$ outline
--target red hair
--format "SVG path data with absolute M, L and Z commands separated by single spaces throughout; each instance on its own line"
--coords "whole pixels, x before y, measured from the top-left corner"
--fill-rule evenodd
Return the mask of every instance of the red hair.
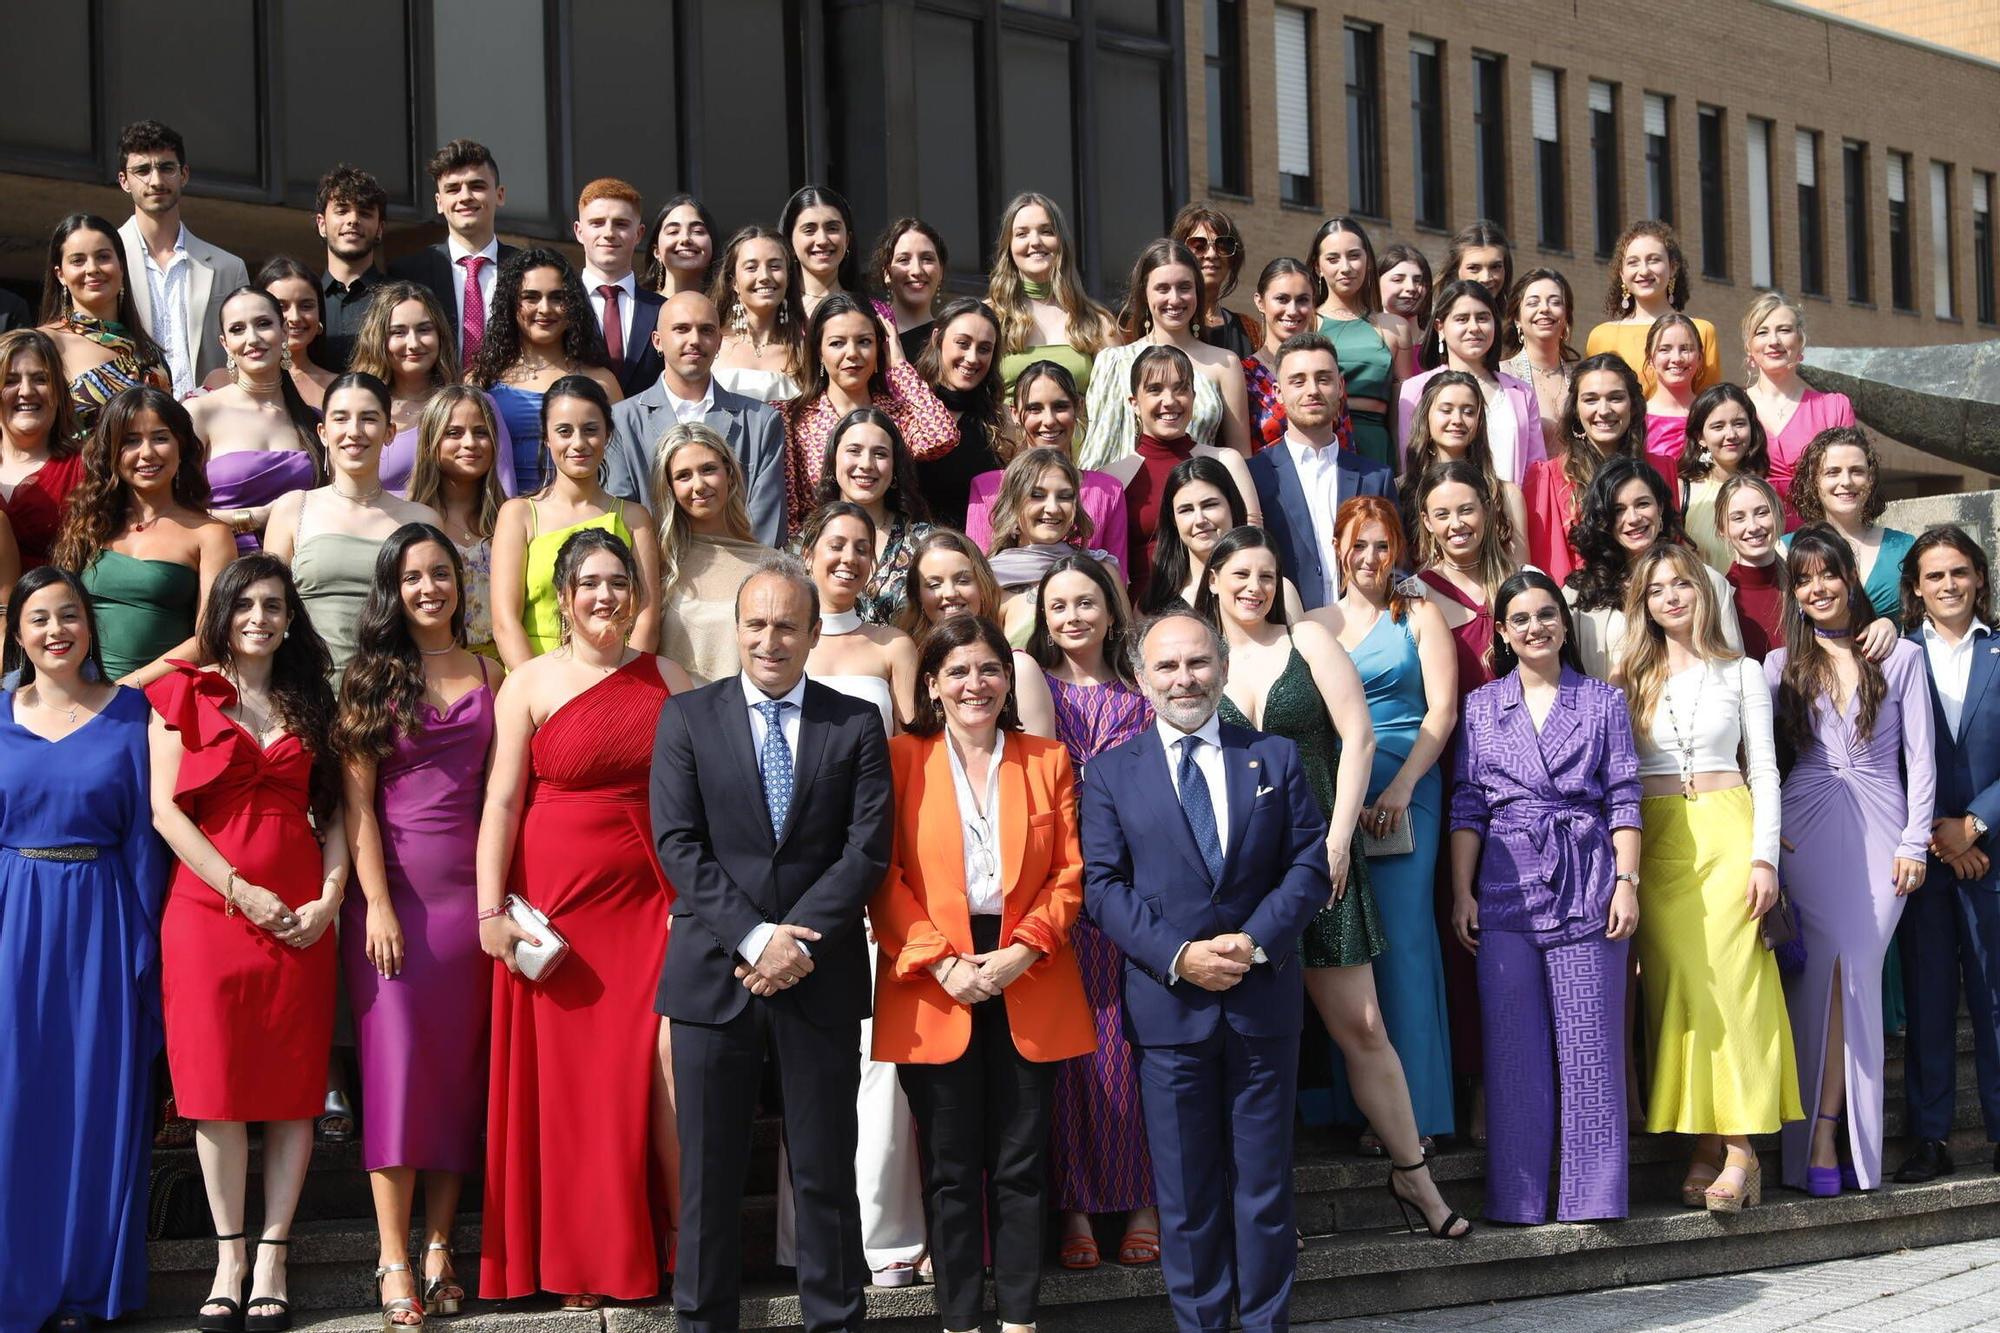
M 1336 561 L 1354 541 L 1360 529 L 1370 522 L 1378 523 L 1387 535 L 1389 548 L 1388 558 L 1392 570 L 1407 567 L 1410 554 L 1400 512 L 1392 501 L 1377 495 L 1360 495 L 1343 502 L 1337 511 L 1334 539 Z M 1392 575 L 1388 598 L 1388 611 L 1394 620 L 1401 621 L 1406 615 L 1410 599 L 1398 591 L 1398 582 Z
M 627 203 L 636 211 L 643 212 L 641 195 L 635 187 L 620 178 L 602 177 L 591 181 L 583 187 L 578 202 L 577 210 L 579 214 L 590 204 L 605 199 L 612 199 Z

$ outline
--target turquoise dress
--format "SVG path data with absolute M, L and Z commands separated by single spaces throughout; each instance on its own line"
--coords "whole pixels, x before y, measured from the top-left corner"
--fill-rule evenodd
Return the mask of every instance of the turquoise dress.
M 1367 319 L 1338 320 L 1322 317 L 1318 331 L 1332 341 L 1349 398 L 1379 399 L 1393 408 L 1396 396 L 1394 355 L 1378 329 Z M 1351 413 L 1355 452 L 1393 468 L 1397 466 L 1395 443 L 1387 412 L 1355 409 Z
M 1877 557 L 1863 586 L 1875 615 L 1900 620 L 1900 582 L 1902 566 L 1916 539 L 1912 534 L 1900 530 L 1884 527 Z
M 1387 939 L 1387 949 L 1373 961 L 1375 984 L 1387 1031 L 1405 1071 L 1419 1135 L 1440 1135 L 1454 1132 L 1454 1103 L 1444 979 L 1432 898 L 1442 821 L 1443 790 L 1439 767 L 1434 764 L 1415 785 L 1408 814 L 1413 835 L 1412 852 L 1366 858 L 1375 900 Z M 1372 803 L 1400 771 L 1415 744 L 1426 709 L 1424 682 L 1416 644 L 1408 624 L 1384 613 L 1350 654 L 1364 687 L 1377 743 L 1366 798 Z M 1335 1051 L 1332 1108 L 1335 1121 L 1358 1125 L 1366 1120 L 1353 1101 L 1340 1056 Z

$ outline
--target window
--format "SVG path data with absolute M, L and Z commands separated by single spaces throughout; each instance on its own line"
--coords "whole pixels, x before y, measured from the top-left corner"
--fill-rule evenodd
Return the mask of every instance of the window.
M 1815 131 L 1799 129 L 1795 133 L 1796 180 L 1799 236 L 1800 290 L 1806 294 L 1825 296 L 1824 223 L 1823 209 L 1817 177 L 1821 135 Z
M 1951 166 L 1934 160 L 1929 166 L 1931 243 L 1933 262 L 1933 303 L 1936 316 L 1945 319 L 1954 318 L 1956 313 L 1954 298 L 1956 272 L 1951 223 Z
M 1699 185 L 1701 193 L 1700 230 L 1702 249 L 1702 270 L 1705 276 L 1721 279 L 1728 278 L 1728 223 L 1726 201 L 1725 135 L 1722 109 L 1704 106 L 1698 108 L 1698 133 L 1697 146 Z
M 1590 116 L 1596 253 L 1607 258 L 1615 246 L 1623 221 L 1620 201 L 1619 154 L 1616 109 L 1616 88 L 1608 83 L 1592 79 L 1587 87 Z
M 1242 51 L 1243 16 L 1241 0 L 1206 0 L 1204 25 L 1208 168 L 1209 189 L 1240 196 L 1249 193 L 1245 175 L 1243 70 Z
M 1350 23 L 1344 27 L 1348 148 L 1349 204 L 1351 212 L 1372 217 L 1385 216 L 1382 194 L 1382 112 L 1380 82 L 1379 28 Z
M 1972 179 L 1973 206 L 1972 233 L 1975 276 L 1975 303 L 1976 317 L 1982 324 L 1996 323 L 1995 250 L 1991 201 L 1994 190 L 1994 176 L 1990 173 L 1975 173 Z
M 1910 162 L 1907 154 L 1890 152 L 1887 156 L 1887 190 L 1892 304 L 1898 310 L 1914 310 L 1912 243 L 1907 193 Z
M 1505 228 L 1507 216 L 1507 166 L 1504 89 L 1504 56 L 1476 52 L 1473 58 L 1473 106 L 1476 212 L 1479 217 L 1493 221 Z
M 1444 130 L 1442 60 L 1439 44 L 1430 38 L 1412 37 L 1410 57 L 1414 202 L 1417 225 L 1442 229 L 1446 224 L 1446 158 Z
M 1310 61 L 1311 15 L 1305 10 L 1282 6 L 1275 10 L 1276 53 L 1274 89 L 1278 123 L 1277 142 L 1280 200 L 1284 203 L 1310 207 L 1318 201 L 1314 180 Z
M 915 148 L 917 212 L 939 230 L 949 251 L 964 254 L 978 253 L 981 243 L 981 209 L 979 85 L 979 36 L 976 22 L 959 16 L 919 9 L 914 16 L 914 47 L 917 58 L 912 69 L 917 103 L 925 112 L 910 127 Z
M 1842 147 L 1845 225 L 1849 300 L 1858 303 L 1872 302 L 1872 271 L 1869 229 L 1869 200 L 1866 144 L 1845 140 Z
M 1560 72 L 1538 66 L 1531 69 L 1532 136 L 1534 140 L 1539 244 L 1544 250 L 1564 250 L 1568 243 L 1563 155 L 1560 133 Z
M 1772 122 L 1753 117 L 1746 120 L 1746 177 L 1750 248 L 1750 281 L 1755 286 L 1767 289 L 1775 286 L 1774 265 L 1774 233 L 1772 213 L 1771 162 Z
M 1673 172 L 1669 134 L 1671 99 L 1663 95 L 1648 93 L 1643 97 L 1643 110 L 1647 195 L 1647 216 L 1671 223 L 1674 210 Z

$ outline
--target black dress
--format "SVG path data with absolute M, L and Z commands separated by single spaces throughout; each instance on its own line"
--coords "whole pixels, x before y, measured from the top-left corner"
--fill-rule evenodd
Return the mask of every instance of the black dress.
M 919 489 L 929 507 L 932 524 L 964 531 L 969 505 L 969 494 L 973 479 L 984 473 L 1001 469 L 1002 463 L 993 446 L 993 427 L 974 407 L 985 395 L 985 386 L 968 392 L 937 386 L 936 395 L 956 416 L 960 429 L 960 443 L 942 456 L 915 464 Z

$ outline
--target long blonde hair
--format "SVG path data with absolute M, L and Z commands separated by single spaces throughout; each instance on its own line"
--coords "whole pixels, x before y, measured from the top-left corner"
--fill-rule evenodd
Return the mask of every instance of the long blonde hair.
M 1703 663 L 1732 663 L 1742 655 L 1728 644 L 1722 630 L 1718 602 L 1705 565 L 1693 550 L 1676 544 L 1661 542 L 1640 555 L 1631 572 L 1624 603 L 1625 633 L 1609 682 L 1625 690 L 1635 737 L 1650 742 L 1652 723 L 1668 676 L 1665 632 L 1647 611 L 1647 588 L 1662 565 L 1690 583 L 1694 590 L 1692 647 Z
M 407 496 L 412 502 L 428 506 L 444 514 L 446 485 L 438 455 L 452 415 L 460 403 L 474 403 L 483 418 L 492 452 L 471 527 L 474 536 L 482 540 L 492 537 L 499 509 L 505 498 L 499 479 L 499 450 L 503 447 L 493 406 L 484 392 L 464 383 L 451 383 L 435 389 L 427 401 L 419 421 L 414 461 Z
M 729 487 L 724 507 L 724 523 L 729 536 L 740 541 L 755 541 L 747 510 L 745 474 L 739 461 L 722 436 L 702 421 L 676 423 L 665 432 L 658 445 L 651 480 L 652 511 L 658 518 L 660 557 L 660 596 L 662 605 L 675 586 L 694 536 L 691 524 L 675 500 L 671 480 L 674 457 L 685 448 L 704 447 L 721 459 Z
M 455 339 L 456 322 L 449 318 L 434 294 L 427 288 L 412 282 L 397 280 L 378 287 L 370 301 L 357 334 L 346 370 L 368 372 L 393 388 L 397 380 L 387 345 L 394 308 L 407 301 L 419 302 L 437 331 L 438 352 L 429 377 L 433 388 L 460 382 L 461 374 Z
M 1060 248 L 1055 260 L 1050 286 L 1052 299 L 1067 313 L 1068 344 L 1086 358 L 1093 358 L 1104 348 L 1111 314 L 1086 294 L 1076 272 L 1077 257 L 1073 236 L 1060 207 L 1046 195 L 1030 191 L 1015 196 L 1002 215 L 986 300 L 1000 318 L 1000 357 L 1019 353 L 1034 345 L 1036 328 L 1022 279 L 1011 254 L 1011 235 L 1018 212 L 1031 205 L 1043 208 L 1055 230 Z

